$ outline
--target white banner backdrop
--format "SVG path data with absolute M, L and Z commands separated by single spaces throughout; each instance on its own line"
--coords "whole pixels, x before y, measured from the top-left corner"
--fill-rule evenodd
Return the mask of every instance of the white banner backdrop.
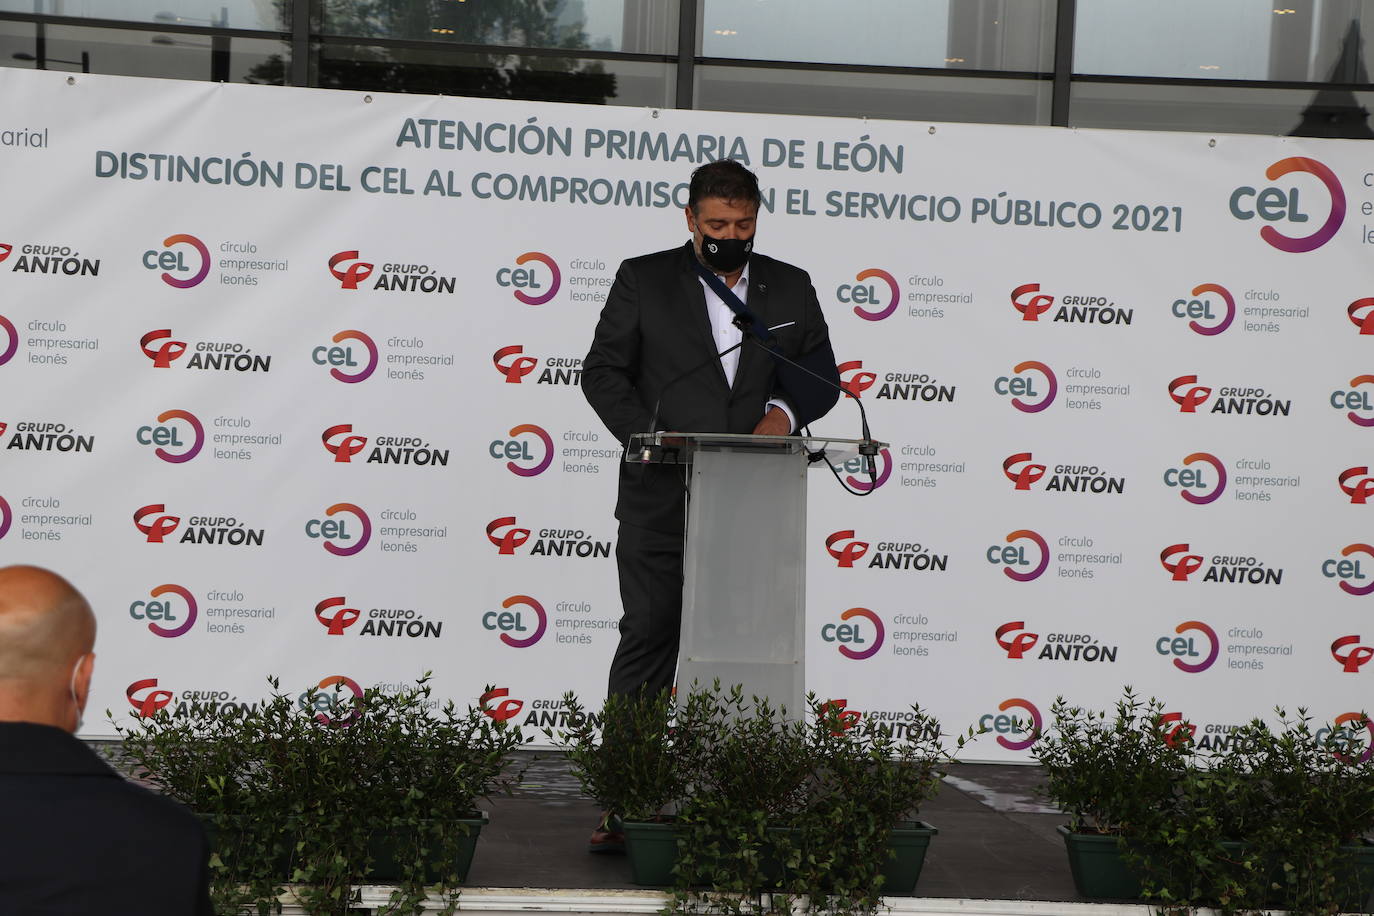
M 686 181 L 693 166 L 726 154 L 748 161 L 766 188 L 759 249 L 810 270 L 848 385 L 864 398 L 875 435 L 892 442 L 871 497 L 846 496 L 824 472 L 812 475 L 808 557 L 808 682 L 820 697 L 890 722 L 918 702 L 953 731 L 987 725 L 968 759 L 1027 760 L 1027 737 L 1011 719 L 1043 720 L 1056 694 L 1104 707 L 1129 683 L 1194 723 L 1207 740 L 1277 704 L 1329 720 L 1370 707 L 1374 649 L 1374 448 L 1374 157 L 1358 142 L 871 121 L 577 106 L 94 77 L 0 69 L 0 175 L 0 561 L 44 564 L 69 576 L 97 606 L 99 662 L 88 732 L 108 735 L 115 719 L 197 699 L 254 703 L 274 673 L 284 686 L 402 684 L 431 669 L 438 695 L 483 705 L 518 722 L 551 723 L 564 690 L 599 703 L 619 615 L 612 510 L 618 450 L 576 387 L 599 307 L 622 258 L 683 243 Z M 857 436 L 854 406 L 843 402 L 814 431 Z

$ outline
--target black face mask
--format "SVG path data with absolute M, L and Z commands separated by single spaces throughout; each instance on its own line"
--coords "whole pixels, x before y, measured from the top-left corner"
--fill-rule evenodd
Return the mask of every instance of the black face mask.
M 752 252 L 754 238 L 744 239 L 716 239 L 702 232 L 700 252 L 702 260 L 715 271 L 729 274 L 743 267 Z

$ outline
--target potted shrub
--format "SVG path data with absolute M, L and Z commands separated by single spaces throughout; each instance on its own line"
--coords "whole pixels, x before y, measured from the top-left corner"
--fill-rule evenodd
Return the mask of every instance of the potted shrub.
M 1046 770 L 1046 795 L 1071 816 L 1062 828 L 1078 893 L 1092 897 L 1144 897 L 1171 907 L 1214 906 L 1227 913 L 1277 906 L 1300 913 L 1329 913 L 1362 905 L 1374 884 L 1374 851 L 1360 838 L 1374 827 L 1374 773 L 1364 745 L 1352 748 L 1352 736 L 1364 727 L 1313 729 L 1305 712 L 1291 722 L 1280 709 L 1281 728 L 1275 730 L 1259 719 L 1233 730 L 1206 753 L 1194 744 L 1192 726 L 1182 721 L 1164 722 L 1158 701 L 1142 702 L 1127 688 L 1113 718 L 1056 700 L 1051 723 L 1034 745 L 1034 755 Z
M 253 706 L 192 706 L 159 713 L 120 730 L 134 774 L 187 804 L 204 819 L 212 835 L 212 894 L 221 912 L 237 912 L 244 904 L 279 913 L 285 884 L 308 913 L 345 914 L 362 883 L 396 883 L 386 912 L 413 912 L 433 889 L 447 898 L 447 912 L 453 911 L 483 816 L 475 802 L 510 784 L 509 757 L 524 741 L 518 728 L 491 720 L 473 707 L 460 714 L 451 702 L 436 710 L 425 675 L 413 688 L 394 693 L 310 690 L 299 696 L 283 694 L 274 679 L 270 698 Z M 390 874 L 376 874 L 375 863 Z
M 612 813 L 623 826 L 634 883 L 647 886 L 671 884 L 677 845 L 676 819 L 667 810 L 684 794 L 683 748 L 672 696 L 666 690 L 655 696 L 633 697 L 609 695 L 599 715 L 587 712 L 574 694 L 566 694 L 563 701 L 570 725 L 559 732 L 547 728 L 544 734 L 567 754 L 568 760 L 585 793 L 597 801 L 604 811 Z
M 1126 841 L 1172 797 L 1180 784 L 1193 751 L 1190 725 L 1183 723 L 1165 726 L 1163 705 L 1158 700 L 1142 701 L 1127 687 L 1112 719 L 1105 713 L 1072 705 L 1060 696 L 1050 709 L 1050 724 L 1038 735 L 1030 750 L 1045 772 L 1044 795 L 1069 816 L 1069 823 L 1058 828 L 1063 836 L 1076 889 L 1084 897 L 1137 898 L 1142 894 L 1139 880 L 1125 862 Z
M 1364 908 L 1374 886 L 1374 850 L 1362 837 L 1374 827 L 1374 768 L 1364 756 L 1367 742 L 1352 753 L 1354 731 L 1328 726 L 1315 730 L 1305 710 L 1291 721 L 1283 710 L 1277 710 L 1278 729 L 1256 719 L 1232 732 L 1228 740 L 1188 772 L 1176 817 L 1145 824 L 1133 860 L 1142 873 L 1145 896 L 1155 899 L 1216 906 L 1227 912 L 1276 907 L 1298 913 L 1325 913 Z M 1367 735 L 1363 721 L 1353 727 Z

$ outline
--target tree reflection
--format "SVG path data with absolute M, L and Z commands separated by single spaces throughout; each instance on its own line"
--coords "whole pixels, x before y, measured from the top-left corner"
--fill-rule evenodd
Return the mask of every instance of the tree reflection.
M 453 95 L 602 104 L 616 95 L 616 78 L 599 62 L 570 57 L 521 54 L 519 48 L 583 50 L 589 48 L 581 0 L 323 0 L 320 11 L 320 31 L 322 35 L 360 39 L 359 43 L 324 42 L 318 46 L 315 85 L 324 88 Z M 286 65 L 282 56 L 274 56 L 248 73 L 247 82 L 283 84 Z M 400 39 L 423 42 L 428 46 L 394 47 L 365 43 L 369 39 Z M 461 51 L 442 48 L 441 42 L 469 45 Z M 470 50 L 473 45 L 493 45 L 490 51 Z M 275 0 L 283 6 L 290 0 Z

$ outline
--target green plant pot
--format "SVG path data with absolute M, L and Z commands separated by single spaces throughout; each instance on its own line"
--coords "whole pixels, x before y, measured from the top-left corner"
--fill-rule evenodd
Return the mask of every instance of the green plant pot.
M 481 828 L 489 822 L 488 812 L 481 811 L 475 817 L 457 819 L 451 823 L 467 827 L 467 834 L 461 838 L 453 862 L 439 861 L 426 862 L 419 878 L 426 884 L 431 884 L 456 871 L 458 883 L 466 883 Z M 367 874 L 368 880 L 376 883 L 387 884 L 399 883 L 404 878 L 404 870 L 399 860 L 402 848 L 409 836 L 402 830 L 374 833 L 369 840 L 369 854 L 373 863 Z
M 1340 903 L 1343 912 L 1368 912 L 1374 909 L 1374 845 L 1367 844 L 1341 847 L 1341 852 L 1347 857 L 1335 870 L 1336 885 L 1341 895 Z
M 889 845 L 892 855 L 882 872 L 884 879 L 882 889 L 885 895 L 911 895 L 919 878 L 931 839 L 939 830 L 925 821 L 901 822 L 890 832 Z
M 1075 887 L 1080 896 L 1089 898 L 1138 899 L 1142 892 L 1138 877 L 1129 869 L 1121 854 L 1116 835 L 1078 834 L 1071 832 L 1065 824 L 1056 829 L 1063 836 Z
M 248 825 L 249 818 L 237 815 L 214 815 L 195 812 L 205 831 L 209 850 L 213 853 L 220 855 L 221 859 L 232 867 L 240 863 L 245 855 L 251 855 L 251 845 L 263 841 Z M 295 843 L 287 843 L 284 848 L 272 856 L 269 870 L 270 875 L 281 881 L 288 881 L 292 874 L 292 851 Z M 275 827 L 273 833 L 285 832 L 294 836 L 294 829 L 289 825 Z
M 632 882 L 640 886 L 671 886 L 674 882 L 673 869 L 677 859 L 679 829 L 674 822 L 645 822 L 623 821 L 623 827 L 626 843 L 626 852 L 631 866 Z

